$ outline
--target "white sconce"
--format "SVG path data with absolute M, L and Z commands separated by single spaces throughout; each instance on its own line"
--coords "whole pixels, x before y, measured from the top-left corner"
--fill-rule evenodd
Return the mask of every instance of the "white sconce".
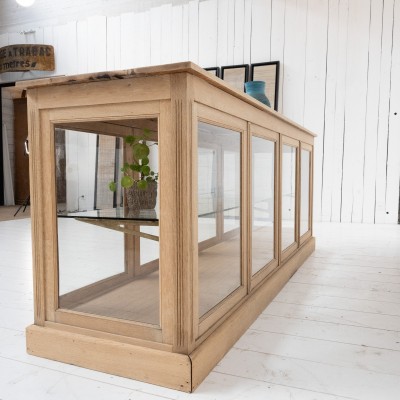
M 16 1 L 19 5 L 24 7 L 28 7 L 34 4 L 35 0 L 16 0 Z

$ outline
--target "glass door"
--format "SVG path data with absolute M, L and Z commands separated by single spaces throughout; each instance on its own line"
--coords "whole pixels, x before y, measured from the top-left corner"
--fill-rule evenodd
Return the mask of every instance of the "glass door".
M 277 150 L 279 137 L 277 133 L 268 130 L 264 128 L 251 125 L 251 132 L 251 196 L 251 234 L 250 238 L 251 242 L 251 272 L 252 282 L 251 286 L 253 287 L 278 265 L 277 236 L 277 192 L 275 189 L 277 182 L 276 178 L 278 155 Z
M 298 181 L 297 177 L 298 167 L 298 142 L 292 139 L 283 137 L 282 141 L 281 162 L 281 244 L 282 260 L 290 254 L 298 247 L 297 230 L 297 214 L 296 210 L 298 205 L 297 197 L 298 189 Z
M 311 197 L 312 171 L 312 146 L 307 144 L 301 143 L 300 180 L 300 234 L 300 243 L 307 239 L 311 234 L 311 207 L 312 201 Z

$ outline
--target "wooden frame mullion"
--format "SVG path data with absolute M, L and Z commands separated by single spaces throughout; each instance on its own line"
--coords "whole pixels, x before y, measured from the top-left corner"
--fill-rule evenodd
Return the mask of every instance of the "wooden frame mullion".
M 249 225 L 250 225 L 248 234 L 249 242 L 249 269 L 250 289 L 252 290 L 268 276 L 274 269 L 278 267 L 279 259 L 278 255 L 279 253 L 278 239 L 279 233 L 279 202 L 278 178 L 279 168 L 279 134 L 268 129 L 254 124 L 249 124 L 249 141 L 250 145 L 249 152 L 249 164 L 248 168 L 249 174 Z M 252 179 L 253 175 L 252 160 L 252 151 L 251 144 L 253 136 L 267 140 L 274 144 L 274 195 L 273 193 L 274 203 L 273 250 L 274 255 L 272 260 L 271 260 L 260 270 L 256 274 L 252 274 L 252 212 Z
M 280 222 L 280 244 L 281 248 L 280 252 L 281 256 L 280 263 L 284 261 L 294 253 L 299 246 L 299 196 L 300 198 L 299 189 L 299 154 L 300 142 L 297 140 L 283 135 L 281 136 L 280 167 L 280 205 L 281 209 Z M 295 148 L 295 205 L 294 228 L 294 242 L 288 247 L 284 249 L 282 247 L 282 187 L 283 153 L 283 146 L 286 145 Z
M 313 182 L 313 146 L 307 143 L 301 142 L 299 151 L 300 155 L 300 170 L 299 174 L 300 184 L 300 197 L 301 197 L 301 193 L 302 175 L 301 166 L 302 150 L 305 150 L 309 152 L 309 172 L 308 176 L 309 182 L 309 188 L 308 192 L 309 198 L 308 221 L 308 229 L 305 233 L 301 235 L 300 228 L 299 229 L 299 245 L 301 245 L 308 239 L 312 236 L 312 201 L 313 186 L 312 188 Z M 302 199 L 300 198 L 300 214 L 299 219 L 301 222 L 301 205 Z

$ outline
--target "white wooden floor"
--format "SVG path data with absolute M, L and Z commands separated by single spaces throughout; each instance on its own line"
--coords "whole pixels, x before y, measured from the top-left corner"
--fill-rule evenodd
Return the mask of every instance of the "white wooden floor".
M 82 399 L 111 400 L 159 400 L 163 399 L 244 400 L 270 399 L 274 400 L 339 399 L 382 400 L 400 400 L 400 225 L 353 225 L 325 224 L 316 226 L 317 251 L 292 278 L 283 290 L 201 385 L 194 394 L 187 394 L 135 381 L 29 356 L 25 352 L 24 328 L 31 323 L 33 315 L 30 240 L 30 219 L 0 222 L 0 400 Z

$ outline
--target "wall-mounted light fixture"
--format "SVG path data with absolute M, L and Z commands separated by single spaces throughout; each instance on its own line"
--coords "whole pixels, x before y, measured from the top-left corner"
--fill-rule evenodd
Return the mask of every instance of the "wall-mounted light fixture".
M 24 7 L 28 7 L 34 4 L 35 0 L 16 0 L 16 1 L 19 5 Z

